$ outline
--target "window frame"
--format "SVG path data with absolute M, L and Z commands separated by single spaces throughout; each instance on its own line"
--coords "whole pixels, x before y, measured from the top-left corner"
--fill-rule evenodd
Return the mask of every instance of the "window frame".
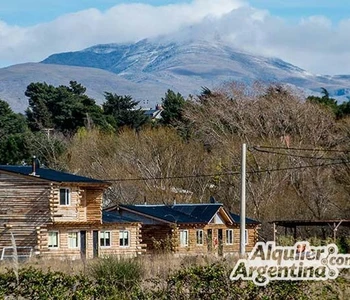
M 181 247 L 188 247 L 189 243 L 189 239 L 188 230 L 186 229 L 182 230 L 179 230 L 180 246 Z M 185 232 L 186 234 L 186 238 L 185 242 L 187 242 L 183 244 L 182 241 L 183 243 L 183 237 L 182 237 Z
M 233 229 L 226 229 L 226 245 L 233 245 L 234 241 L 234 233 Z
M 55 230 L 51 230 L 53 231 L 48 231 L 48 248 L 51 249 L 58 249 L 60 244 L 60 239 L 59 235 L 60 237 L 59 231 Z M 50 233 L 54 233 L 56 235 L 57 241 L 57 246 L 54 246 L 50 244 Z
M 119 247 L 125 248 L 130 247 L 130 231 L 128 230 L 119 230 Z M 121 233 L 125 233 L 126 231 L 127 235 L 127 245 L 125 245 L 123 241 L 126 239 L 123 237 L 121 239 Z
M 67 245 L 69 249 L 80 249 L 80 232 L 78 231 L 68 231 L 67 234 Z M 77 246 L 75 247 L 71 247 L 70 242 L 71 238 L 70 240 L 70 234 L 76 234 L 76 242 Z
M 100 247 L 105 248 L 110 248 L 112 245 L 111 239 L 112 235 L 112 232 L 108 230 L 103 230 L 99 232 L 99 237 Z M 106 232 L 107 233 L 109 234 L 108 238 L 105 237 Z M 106 241 L 109 241 L 109 245 L 106 245 Z M 103 240 L 103 244 L 102 242 Z
M 203 246 L 204 242 L 204 233 L 202 229 L 197 229 L 196 232 L 196 245 L 199 246 Z
M 245 229 L 245 238 L 244 236 L 245 240 L 245 245 L 248 245 L 249 243 L 249 233 L 248 229 Z
M 60 187 L 59 192 L 59 205 L 62 206 L 70 206 L 71 204 L 71 189 L 67 187 Z M 61 190 L 64 190 L 65 192 L 65 194 L 64 201 L 60 201 L 62 200 L 61 197 Z

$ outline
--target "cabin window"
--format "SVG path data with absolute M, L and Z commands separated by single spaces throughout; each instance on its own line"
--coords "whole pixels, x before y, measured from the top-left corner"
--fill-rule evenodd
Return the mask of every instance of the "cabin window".
M 203 230 L 197 230 L 196 233 L 196 244 L 199 245 L 203 245 Z
M 180 246 L 184 247 L 187 246 L 188 246 L 188 230 L 180 230 Z
M 227 229 L 226 232 L 226 244 L 231 245 L 229 244 L 233 244 L 233 230 L 231 229 Z
M 248 245 L 249 241 L 248 231 L 249 230 L 245 229 L 245 245 Z
M 109 231 L 101 231 L 100 234 L 100 246 L 103 247 L 107 247 L 111 246 L 111 232 Z
M 78 248 L 79 236 L 78 232 L 69 232 L 68 235 L 68 248 Z
M 125 230 L 120 230 L 119 233 L 120 246 L 123 247 L 128 247 L 129 245 L 129 241 L 130 243 L 129 239 L 130 235 L 129 231 Z
M 60 188 L 60 205 L 70 205 L 70 189 L 68 188 Z
M 59 244 L 59 235 L 58 231 L 49 231 L 48 234 L 48 247 L 51 248 L 58 248 Z

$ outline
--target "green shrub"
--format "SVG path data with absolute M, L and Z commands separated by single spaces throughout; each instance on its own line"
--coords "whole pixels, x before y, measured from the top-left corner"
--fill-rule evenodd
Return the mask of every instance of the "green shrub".
M 106 293 L 110 292 L 109 289 L 112 291 L 121 291 L 130 289 L 138 285 L 142 278 L 142 266 L 138 259 L 121 259 L 112 255 L 107 257 L 101 258 L 95 261 L 89 265 L 88 270 L 89 275 L 101 286 L 106 288 Z
M 42 270 L 31 267 L 26 268 L 19 269 L 19 284 L 17 284 L 16 276 L 12 270 L 7 270 L 7 273 L 0 273 L 0 295 L 4 298 L 15 298 L 24 297 L 24 299 L 73 299 L 90 299 L 97 295 L 96 290 L 92 282 L 91 282 L 85 277 L 81 275 L 70 275 L 59 272 L 51 272 L 53 271 L 43 272 Z

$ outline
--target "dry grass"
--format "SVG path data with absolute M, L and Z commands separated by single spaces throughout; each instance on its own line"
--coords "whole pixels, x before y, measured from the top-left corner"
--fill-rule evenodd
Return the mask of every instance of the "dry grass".
M 144 278 L 147 279 L 157 277 L 157 278 L 166 279 L 170 273 L 185 267 L 192 265 L 208 265 L 217 262 L 224 262 L 229 264 L 233 267 L 237 258 L 230 256 L 224 258 L 211 255 L 204 256 L 200 255 L 196 255 L 192 256 L 188 255 L 181 256 L 170 254 L 156 254 L 154 255 L 143 255 L 138 257 L 143 267 L 144 273 Z M 34 257 L 27 261 L 20 263 L 20 267 L 27 267 L 31 266 L 46 271 L 50 270 L 62 272 L 68 274 L 86 274 L 90 264 L 94 263 L 94 260 L 88 260 L 85 262 L 81 260 L 72 260 L 50 259 L 36 258 Z M 4 272 L 7 269 L 13 269 L 12 261 L 5 261 L 0 264 L 0 272 Z

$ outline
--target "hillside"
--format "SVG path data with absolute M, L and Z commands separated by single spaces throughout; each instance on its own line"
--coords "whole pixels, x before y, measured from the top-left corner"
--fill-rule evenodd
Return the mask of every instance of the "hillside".
M 23 111 L 27 105 L 27 98 L 23 95 L 27 85 L 32 82 L 45 82 L 56 85 L 62 84 L 67 85 L 70 80 L 75 80 L 87 87 L 87 93 L 101 103 L 103 99 L 103 92 L 108 91 L 123 95 L 128 94 L 140 102 L 141 106 L 153 106 L 159 102 L 169 88 L 182 94 L 186 97 L 190 94 L 198 94 L 203 86 L 214 88 L 226 82 L 236 81 L 251 82 L 255 81 L 284 83 L 300 88 L 307 94 L 318 93 L 321 87 L 328 89 L 331 96 L 342 97 L 348 96 L 350 85 L 350 76 L 325 76 L 315 75 L 277 58 L 271 58 L 254 55 L 235 49 L 228 44 L 219 40 L 209 41 L 198 39 L 177 40 L 171 37 L 163 37 L 152 39 L 146 39 L 133 44 L 115 44 L 97 45 L 80 51 L 54 54 L 50 56 L 41 63 L 22 64 L 0 69 L 0 98 L 8 101 L 15 111 Z

